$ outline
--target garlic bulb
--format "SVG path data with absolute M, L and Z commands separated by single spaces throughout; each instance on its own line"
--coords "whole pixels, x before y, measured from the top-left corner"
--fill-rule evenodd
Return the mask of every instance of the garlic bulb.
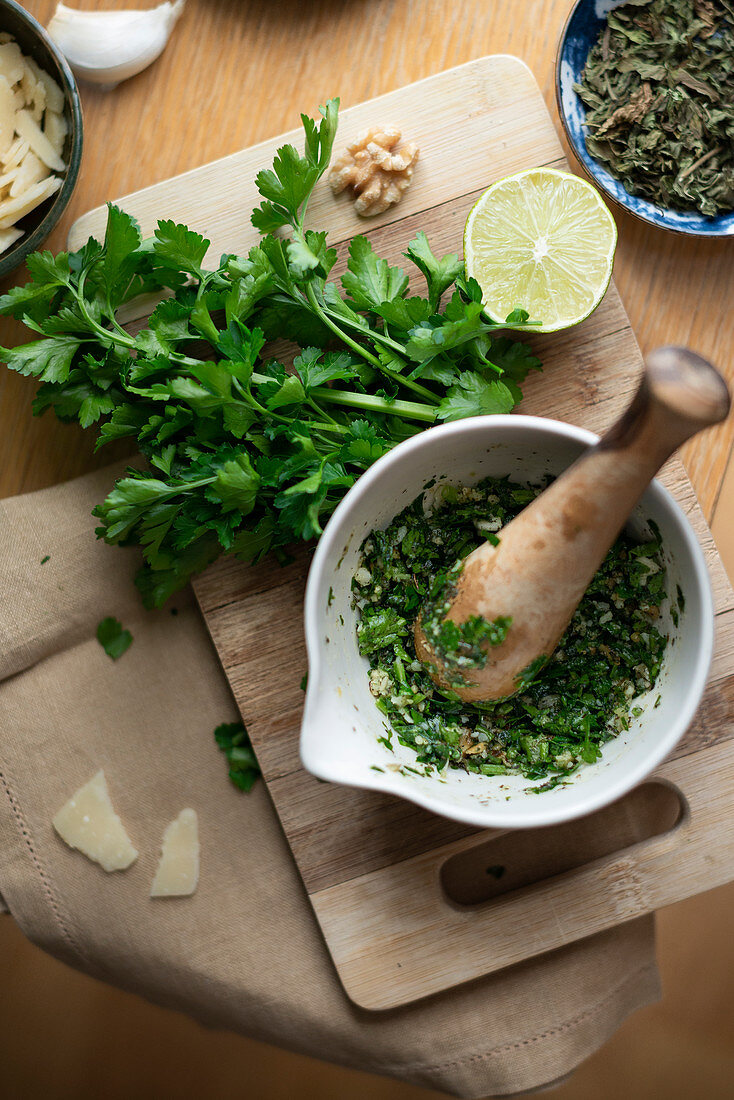
M 59 3 L 47 29 L 50 36 L 59 47 L 77 76 L 90 82 L 112 86 L 140 72 L 153 62 L 165 48 L 173 27 L 183 11 L 185 0 L 167 1 L 150 10 L 81 11 Z

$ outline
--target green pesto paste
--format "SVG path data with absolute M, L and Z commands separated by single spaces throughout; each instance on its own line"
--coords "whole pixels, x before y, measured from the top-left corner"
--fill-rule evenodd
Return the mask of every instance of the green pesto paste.
M 414 750 L 423 773 L 453 767 L 488 776 L 514 774 L 549 780 L 533 790 L 550 789 L 584 764 L 598 760 L 602 745 L 630 726 L 631 719 L 642 712 L 635 700 L 655 686 L 668 639 L 656 627 L 666 592 L 659 532 L 642 545 L 623 533 L 606 556 L 551 659 L 525 671 L 518 695 L 496 703 L 463 703 L 454 692 L 437 688 L 415 655 L 413 622 L 421 612 L 434 640 L 458 671 L 480 666 L 486 657 L 482 643 L 499 644 L 512 628 L 508 618 L 489 623 L 478 617 L 442 633 L 441 611 L 461 568 L 461 559 L 484 541 L 501 539 L 501 528 L 542 490 L 525 488 L 506 479 L 486 479 L 474 487 L 444 487 L 430 508 L 427 493 L 421 494 L 383 530 L 375 530 L 364 541 L 360 566 L 351 585 L 359 619 L 357 627 L 359 651 L 370 660 L 369 687 L 387 721 L 387 737 L 380 739 L 391 748 L 393 736 Z

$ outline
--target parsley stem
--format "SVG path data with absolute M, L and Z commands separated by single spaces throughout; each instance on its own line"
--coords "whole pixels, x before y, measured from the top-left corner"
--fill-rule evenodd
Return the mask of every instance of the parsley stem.
M 319 303 L 311 283 L 306 285 L 306 294 L 309 304 L 328 328 L 344 343 L 351 348 L 362 358 L 395 383 L 411 390 L 435 405 L 440 404 L 440 398 L 429 390 L 419 384 L 384 366 L 379 359 L 357 342 L 351 339 L 347 333 L 331 319 L 328 313 Z
M 92 317 L 87 309 L 84 294 L 84 286 L 89 268 L 85 268 L 80 275 L 77 288 L 72 290 L 75 295 L 81 315 L 98 335 L 102 337 L 103 341 L 108 345 L 110 341 L 118 341 L 129 349 L 134 349 L 135 341 L 120 329 L 121 335 L 105 328 Z
M 341 425 L 329 414 L 327 410 L 321 408 L 311 396 L 307 395 L 306 400 L 308 405 L 320 416 L 327 418 L 328 423 L 310 422 L 315 427 L 319 427 L 328 430 L 335 430 L 341 434 L 347 430 L 345 426 Z
M 349 337 L 339 326 L 335 324 L 327 313 L 321 306 L 310 283 L 306 287 L 306 297 L 313 310 L 331 331 L 357 354 L 378 370 L 382 370 L 382 366 L 378 358 L 370 353 L 361 345 Z
M 375 329 L 370 329 L 369 334 L 370 338 L 375 341 L 380 343 L 394 351 L 403 358 L 405 358 L 405 347 L 392 339 L 391 337 Z M 331 316 L 336 318 L 342 323 L 364 334 L 366 331 L 363 326 L 347 317 L 343 317 L 332 312 L 327 306 L 324 311 Z
M 436 419 L 436 409 L 422 404 L 399 400 L 389 400 L 373 395 L 335 389 L 325 386 L 315 388 L 311 391 L 313 395 L 324 401 L 373 412 L 402 416 L 428 423 L 434 423 Z

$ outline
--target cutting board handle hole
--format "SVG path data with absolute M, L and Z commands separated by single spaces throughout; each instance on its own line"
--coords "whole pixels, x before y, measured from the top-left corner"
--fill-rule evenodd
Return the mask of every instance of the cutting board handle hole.
M 687 804 L 678 789 L 666 782 L 648 781 L 611 805 L 582 818 L 550 827 L 509 831 L 452 856 L 440 868 L 440 884 L 448 902 L 463 907 L 478 905 L 503 895 L 578 869 L 605 856 L 622 853 L 639 844 L 672 832 L 681 824 L 688 813 Z

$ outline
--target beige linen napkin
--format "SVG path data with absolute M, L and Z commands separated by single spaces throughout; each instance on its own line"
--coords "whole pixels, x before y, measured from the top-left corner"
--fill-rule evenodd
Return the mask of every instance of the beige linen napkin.
M 103 471 L 62 486 L 0 503 L 0 890 L 13 916 L 30 939 L 76 968 L 205 1021 L 317 1057 L 473 1098 L 533 1089 L 567 1073 L 608 1038 L 631 1012 L 659 996 L 651 917 L 637 921 L 413 1006 L 383 1014 L 356 1009 L 341 989 L 262 780 L 248 796 L 232 787 L 211 732 L 218 723 L 236 719 L 234 704 L 202 620 L 188 592 L 172 602 L 176 611 L 144 612 L 131 581 L 137 555 L 95 541 L 90 510 L 111 484 L 112 473 Z M 50 819 L 67 797 L 101 767 L 105 770 L 113 802 L 141 855 L 129 871 L 110 875 L 66 847 L 53 832 Z M 192 899 L 150 900 L 148 894 L 164 827 L 186 805 L 197 809 L 200 819 L 202 866 L 199 890 Z M 112 614 L 134 633 L 133 645 L 118 662 L 108 658 L 95 638 L 96 624 Z

